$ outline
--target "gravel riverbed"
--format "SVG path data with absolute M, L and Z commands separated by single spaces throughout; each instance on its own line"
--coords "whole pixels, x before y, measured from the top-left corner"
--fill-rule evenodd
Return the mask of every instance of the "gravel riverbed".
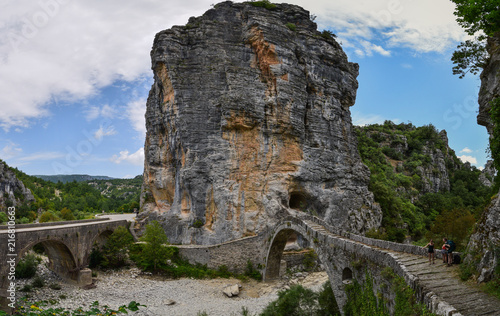
M 205 312 L 209 315 L 241 315 L 242 307 L 246 307 L 252 314 L 260 313 L 269 303 L 277 298 L 277 292 L 294 284 L 299 283 L 318 292 L 328 278 L 325 272 L 304 273 L 296 273 L 292 277 L 270 283 L 259 282 L 252 280 L 245 282 L 235 279 L 222 279 L 198 280 L 186 278 L 173 280 L 141 273 L 137 268 L 133 268 L 116 271 L 100 272 L 95 280 L 95 287 L 88 289 L 83 289 L 77 286 L 65 283 L 56 275 L 46 268 L 44 264 L 40 264 L 38 274 L 44 278 L 46 285 L 42 288 L 34 288 L 28 294 L 18 290 L 18 297 L 29 295 L 29 301 L 52 300 L 58 301 L 53 307 L 63 307 L 71 310 L 81 307 L 88 310 L 91 304 L 95 301 L 115 309 L 122 305 L 128 305 L 132 300 L 147 306 L 141 306 L 138 311 L 129 313 L 129 315 L 145 315 L 178 316 L 196 315 L 200 312 Z M 222 291 L 226 285 L 241 284 L 240 294 L 235 297 L 227 297 Z M 26 283 L 31 283 L 31 280 L 18 280 L 18 286 L 19 290 Z M 62 285 L 60 290 L 51 289 L 49 285 L 54 283 Z

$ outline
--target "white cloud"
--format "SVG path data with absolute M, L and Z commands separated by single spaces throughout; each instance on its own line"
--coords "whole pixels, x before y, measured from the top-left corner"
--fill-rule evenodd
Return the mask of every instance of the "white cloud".
M 7 0 L 2 2 L 0 13 L 0 110 L 0 126 L 6 130 L 16 126 L 26 127 L 32 119 L 50 115 L 49 103 L 70 100 L 82 99 L 95 94 L 101 88 L 111 84 L 117 80 L 132 81 L 145 74 L 151 74 L 149 53 L 156 33 L 175 24 L 185 24 L 190 16 L 200 15 L 209 8 L 213 0 L 196 0 L 187 2 L 182 0 L 121 1 L 118 8 L 116 1 L 108 0 L 70 1 L 54 0 L 26 1 Z
M 117 115 L 118 111 L 114 108 L 109 105 L 106 104 L 101 107 L 97 106 L 95 106 L 89 107 L 85 112 L 86 120 L 91 121 L 100 117 L 105 118 L 113 119 Z
M 353 111 L 355 112 L 352 112 L 352 124 L 358 126 L 362 126 L 374 124 L 382 124 L 388 119 L 376 114 L 364 114 L 357 111 Z M 401 121 L 400 120 L 396 118 L 397 119 L 391 119 L 389 120 L 397 124 Z
M 94 133 L 94 137 L 96 140 L 100 140 L 105 136 L 110 136 L 116 134 L 116 132 L 113 126 L 106 127 L 100 126 L 100 128 L 95 132 Z
M 52 160 L 64 157 L 65 155 L 66 154 L 55 152 L 38 152 L 30 155 L 19 158 L 19 161 L 27 162 L 36 161 Z
M 459 152 L 461 153 L 472 153 L 473 151 L 467 147 L 466 147 Z
M 476 158 L 472 156 L 462 155 L 463 156 L 458 156 L 458 157 L 461 161 L 465 163 L 466 162 L 468 162 L 472 164 L 477 164 L 477 160 Z
M 414 67 L 410 64 L 405 63 L 401 64 L 401 68 L 402 67 L 406 69 L 411 69 Z
M 12 142 L 10 142 L 5 146 L 4 146 L 0 152 L 0 158 L 6 160 L 15 157 L 19 155 L 23 152 L 22 148 L 18 147 L 20 146 Z
M 5 0 L 0 11 L 0 114 L 0 126 L 5 130 L 15 127 L 27 127 L 33 119 L 49 115 L 53 104 L 63 101 L 81 100 L 96 94 L 102 88 L 120 80 L 130 82 L 142 76 L 151 74 L 149 53 L 155 34 L 176 24 L 185 24 L 190 16 L 198 16 L 208 9 L 214 0 L 158 0 L 140 1 L 122 0 L 118 8 L 115 0 L 70 1 L 54 0 L 27 1 Z M 363 56 L 378 54 L 389 57 L 393 47 L 408 47 L 418 52 L 445 51 L 453 46 L 455 42 L 464 38 L 464 33 L 454 20 L 452 2 L 428 0 L 357 0 L 320 0 L 316 1 L 290 0 L 289 2 L 303 6 L 313 14 L 317 14 L 319 27 L 334 30 L 346 47 L 352 47 L 356 54 Z M 91 109 L 87 116 L 90 120 L 97 116 L 112 115 L 103 108 Z M 139 122 L 134 121 L 134 129 L 139 129 Z
M 145 118 L 146 104 L 146 98 L 142 98 L 131 102 L 127 105 L 127 111 L 126 109 L 127 116 L 131 123 L 133 128 L 139 133 L 141 139 L 144 139 L 146 134 Z
M 141 148 L 134 153 L 130 154 L 128 150 L 120 151 L 119 155 L 114 155 L 109 159 L 114 163 L 119 164 L 122 162 L 126 162 L 131 164 L 140 166 L 144 164 L 144 150 L 145 149 Z
M 419 53 L 434 52 L 442 53 L 454 47 L 456 42 L 464 39 L 466 35 L 457 23 L 453 14 L 454 4 L 450 1 L 422 0 L 418 1 L 408 0 L 394 0 L 390 1 L 374 0 L 338 0 L 334 1 L 324 0 L 313 1 L 297 0 L 291 0 L 286 2 L 302 5 L 318 17 L 317 22 L 319 27 L 329 29 L 335 32 L 345 48 L 347 42 L 353 47 L 356 54 L 362 56 L 362 52 L 369 56 L 370 52 L 387 54 L 388 48 L 397 47 L 407 47 Z M 366 46 L 365 41 L 373 43 L 379 47 L 378 51 Z

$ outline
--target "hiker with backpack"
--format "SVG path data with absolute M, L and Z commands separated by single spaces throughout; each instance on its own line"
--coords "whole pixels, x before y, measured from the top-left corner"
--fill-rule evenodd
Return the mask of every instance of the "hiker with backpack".
M 445 247 L 446 245 L 447 252 L 448 266 L 451 266 L 453 263 L 453 251 L 454 251 L 456 247 L 455 243 L 451 240 L 446 240 Z
M 447 243 L 447 238 L 443 238 L 443 244 L 441 250 L 442 257 L 443 263 L 447 264 L 447 256 L 448 258 L 447 252 L 446 241 Z

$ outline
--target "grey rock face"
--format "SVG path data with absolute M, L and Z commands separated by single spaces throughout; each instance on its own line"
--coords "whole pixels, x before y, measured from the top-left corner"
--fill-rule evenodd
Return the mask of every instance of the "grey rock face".
M 349 110 L 356 98 L 358 65 L 348 62 L 346 55 L 335 40 L 318 32 L 307 11 L 295 5 L 279 4 L 274 11 L 248 4 L 227 2 L 218 4 L 199 18 L 191 18 L 186 26 L 175 26 L 156 35 L 151 55 L 155 81 L 151 89 L 147 103 L 144 182 L 139 220 L 142 224 L 154 218 L 161 222 L 171 242 L 176 243 L 214 244 L 242 237 L 262 234 L 291 208 L 311 212 L 331 223 L 359 233 L 380 225 L 381 211 L 368 190 L 369 170 L 360 160 Z
M 500 33 L 497 33 L 496 36 L 490 37 L 487 44 L 487 50 L 490 56 L 488 63 L 480 75 L 481 81 L 481 86 L 478 99 L 479 105 L 479 112 L 477 118 L 478 124 L 486 127 L 490 136 L 492 132 L 492 123 L 490 118 L 489 111 L 491 110 L 490 101 L 497 97 L 500 97 Z
M 493 276 L 497 263 L 500 259 L 500 255 L 499 251 L 500 245 L 500 197 L 497 196 L 485 211 L 481 220 L 477 225 L 474 233 L 472 234 L 467 247 L 469 252 L 471 253 L 465 260 L 469 262 L 474 260 L 473 254 L 479 254 L 480 261 L 475 263 L 477 270 L 480 274 L 477 282 L 489 281 Z
M 14 172 L 10 170 L 8 166 L 2 161 L 0 161 L 0 205 L 5 206 L 8 199 L 15 206 L 20 205 L 23 201 L 30 202 L 36 201 L 33 195 L 29 189 L 25 187 L 23 183 L 16 177 Z
M 497 172 L 493 165 L 493 161 L 492 160 L 488 160 L 484 168 L 479 176 L 479 179 L 483 185 L 490 187 L 493 185 L 494 177 L 496 176 L 496 172 Z
M 476 226 L 474 233 L 472 234 L 467 248 L 470 254 L 465 259 L 466 262 L 472 262 L 476 264 L 477 271 L 480 273 L 478 280 L 479 282 L 488 281 L 493 277 L 495 268 L 500 259 L 498 251 L 500 247 L 500 200 L 498 195 L 484 212 L 481 220 Z M 490 101 L 500 96 L 500 32 L 496 36 L 490 37 L 487 44 L 487 49 L 490 55 L 488 63 L 481 74 L 481 88 L 479 94 L 479 113 L 477 117 L 478 124 L 482 125 L 486 127 L 490 135 L 492 134 L 493 124 L 490 119 L 489 112 L 491 108 Z M 491 163 L 485 166 L 486 172 L 490 174 L 490 177 L 496 173 Z M 475 258 L 472 254 L 476 254 L 476 256 L 481 258 L 479 263 L 474 262 Z M 487 180 L 486 174 L 482 179 L 483 183 Z

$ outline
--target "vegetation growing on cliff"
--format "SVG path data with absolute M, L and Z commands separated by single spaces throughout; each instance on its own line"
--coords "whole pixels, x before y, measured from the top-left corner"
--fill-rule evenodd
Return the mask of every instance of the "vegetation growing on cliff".
M 481 214 L 491 195 L 491 189 L 479 181 L 480 171 L 461 162 L 447 145 L 444 135 L 439 133 L 433 125 L 418 127 L 402 123 L 397 125 L 387 120 L 384 124 L 377 124 L 356 128 L 361 158 L 371 171 L 370 188 L 383 211 L 382 230 L 369 232 L 368 236 L 401 242 L 408 236 L 413 240 L 448 237 L 452 239 L 461 247 L 465 246 L 466 238 L 476 220 Z M 449 188 L 442 184 L 449 180 Z
M 476 36 L 474 40 L 467 40 L 458 46 L 458 50 L 453 53 L 452 60 L 455 65 L 453 68 L 453 74 L 459 74 L 461 79 L 469 72 L 475 75 L 484 68 L 488 59 L 488 54 L 486 50 L 486 41 L 487 37 L 492 36 L 500 30 L 500 6 L 497 0 L 482 0 L 478 1 L 458 0 L 452 0 L 456 5 L 454 14 L 457 16 L 457 21 L 465 30 L 470 36 Z

